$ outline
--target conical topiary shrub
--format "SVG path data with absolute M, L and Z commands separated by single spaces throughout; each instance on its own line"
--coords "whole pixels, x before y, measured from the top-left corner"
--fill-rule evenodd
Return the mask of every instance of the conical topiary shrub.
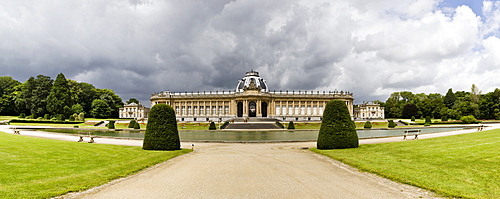
M 140 124 L 136 122 L 135 121 L 134 126 L 133 128 L 136 129 L 140 129 Z
M 344 101 L 338 100 L 333 100 L 328 102 L 326 106 L 323 114 L 323 118 L 322 122 L 318 136 L 317 143 L 317 149 L 332 149 L 353 148 L 357 148 L 359 145 L 358 137 L 356 132 L 355 125 L 351 118 L 349 111 Z
M 129 128 L 134 128 L 134 127 L 136 123 L 136 121 L 134 120 L 130 120 L 128 127 Z
M 397 125 L 393 120 L 388 120 L 388 128 L 395 128 Z
M 146 132 L 144 138 L 143 145 L 143 149 L 148 150 L 180 150 L 180 141 L 177 127 L 177 123 L 174 110 L 171 106 L 164 104 L 155 104 L 151 109 L 149 113 L 148 124 L 146 128 Z
M 287 129 L 291 129 L 289 130 L 294 129 L 295 129 L 293 121 L 290 121 L 288 125 Z
M 372 125 L 370 121 L 366 121 L 364 125 L 364 128 L 368 128 L 371 129 L 372 127 Z
M 109 130 L 110 129 L 115 129 L 115 121 L 111 120 L 110 120 L 107 126 Z
M 209 130 L 216 130 L 217 129 L 215 123 L 213 122 L 211 122 L 209 126 Z

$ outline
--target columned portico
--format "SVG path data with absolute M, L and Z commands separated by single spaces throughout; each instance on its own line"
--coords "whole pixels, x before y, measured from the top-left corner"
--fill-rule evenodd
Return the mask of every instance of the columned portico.
M 352 93 L 340 91 L 321 91 L 269 91 L 266 81 L 260 77 L 258 72 L 254 71 L 246 72 L 245 77 L 239 81 L 235 91 L 212 91 L 175 93 L 166 91 L 152 94 L 151 99 L 151 106 L 161 103 L 167 104 L 173 107 L 179 121 L 211 121 L 227 120 L 237 118 L 255 117 L 259 118 L 262 117 L 273 118 L 286 121 L 318 121 L 322 119 L 322 114 L 327 102 L 335 99 L 344 101 L 353 117 L 353 97 Z

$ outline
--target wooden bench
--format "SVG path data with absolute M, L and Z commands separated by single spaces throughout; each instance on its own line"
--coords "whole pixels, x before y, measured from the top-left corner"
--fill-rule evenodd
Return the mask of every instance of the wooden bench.
M 406 140 L 408 135 L 413 135 L 415 136 L 414 139 L 418 139 L 418 135 L 420 134 L 421 130 L 406 130 L 404 131 L 403 140 Z
M 93 136 L 91 132 L 78 132 L 79 139 L 78 142 L 83 142 L 83 140 L 84 142 L 83 137 L 89 137 L 90 139 L 88 143 L 94 143 L 94 138 L 96 138 L 96 136 Z

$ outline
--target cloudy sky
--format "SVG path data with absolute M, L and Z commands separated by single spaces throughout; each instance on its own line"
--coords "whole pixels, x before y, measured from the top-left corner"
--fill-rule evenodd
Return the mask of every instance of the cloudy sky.
M 41 74 L 53 77 L 62 72 L 67 78 L 90 83 L 99 88 L 112 88 L 124 101 L 134 97 L 149 105 L 150 93 L 167 90 L 173 91 L 234 90 L 238 80 L 249 70 L 256 69 L 267 82 L 271 90 L 341 90 L 353 92 L 357 103 L 364 101 L 379 100 L 385 101 L 391 93 L 399 91 L 411 91 L 415 93 L 445 93 L 449 89 L 469 91 L 473 83 L 485 93 L 500 87 L 500 1 L 460 0 L 282 0 L 103 0 L 0 0 L 0 76 L 11 76 L 22 83 L 32 76 Z

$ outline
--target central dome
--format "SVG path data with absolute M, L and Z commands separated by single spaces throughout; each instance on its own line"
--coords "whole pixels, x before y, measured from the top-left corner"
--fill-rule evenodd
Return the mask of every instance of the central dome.
M 269 92 L 269 90 L 265 80 L 263 78 L 259 77 L 259 73 L 256 71 L 252 70 L 248 72 L 247 71 L 245 77 L 240 80 L 239 81 L 236 90 L 236 92 L 243 92 L 246 90 L 259 90 L 262 92 Z

